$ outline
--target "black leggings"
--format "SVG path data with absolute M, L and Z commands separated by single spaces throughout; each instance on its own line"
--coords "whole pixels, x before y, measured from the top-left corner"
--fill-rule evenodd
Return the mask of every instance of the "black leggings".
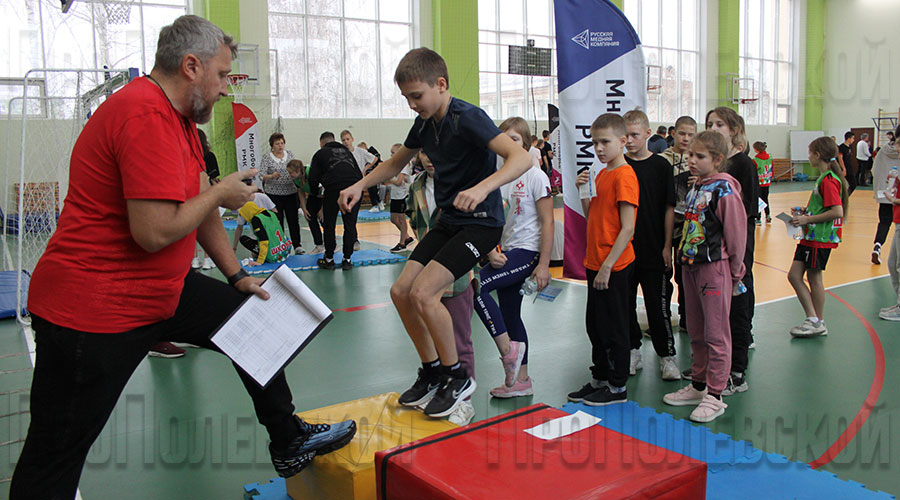
M 31 423 L 10 487 L 10 498 L 74 498 L 81 472 L 90 448 L 103 429 L 131 375 L 146 356 L 151 346 L 162 340 L 185 342 L 218 351 L 208 337 L 242 302 L 246 296 L 224 282 L 193 272 L 188 272 L 175 314 L 172 318 L 121 333 L 87 333 L 59 326 L 33 315 L 37 352 L 30 398 Z M 254 405 L 259 422 L 265 426 L 272 441 L 283 445 L 300 434 L 293 417 L 292 396 L 284 374 L 280 372 L 264 390 L 248 375 L 235 365 L 236 370 Z M 186 387 L 164 386 L 157 390 L 186 390 Z M 163 380 L 177 381 L 177 377 L 163 377 L 156 380 L 157 384 Z M 152 386 L 144 396 L 153 399 Z
M 284 220 L 287 218 L 289 232 L 292 244 L 294 248 L 301 248 L 301 238 L 299 222 L 299 202 L 298 195 L 296 193 L 288 195 L 279 195 L 267 194 L 275 205 L 277 211 L 276 215 L 283 230 L 284 228 Z
M 767 219 L 770 218 L 769 196 L 770 186 L 760 186 L 759 191 L 759 195 L 762 200 L 766 205 L 764 210 Z M 757 222 L 761 219 L 761 213 L 757 213 L 756 218 Z
M 879 203 L 878 216 L 878 223 L 874 243 L 877 244 L 883 245 L 886 240 L 889 231 L 893 221 L 893 205 L 891 204 Z
M 311 217 L 305 217 L 316 246 L 323 245 L 323 237 L 321 228 L 319 223 L 318 214 L 322 207 L 322 199 L 315 195 L 309 194 L 306 199 L 306 208 Z

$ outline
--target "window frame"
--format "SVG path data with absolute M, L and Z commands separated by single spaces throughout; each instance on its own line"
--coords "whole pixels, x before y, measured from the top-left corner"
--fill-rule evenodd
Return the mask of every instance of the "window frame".
M 409 33 L 408 37 L 410 50 L 416 46 L 419 38 L 416 29 L 419 12 L 417 0 L 408 0 L 409 22 L 382 20 L 380 0 L 375 0 L 375 18 L 347 16 L 343 0 L 338 0 L 340 15 L 326 14 L 309 14 L 308 2 L 303 2 L 303 12 L 289 12 L 273 9 L 267 1 L 267 17 L 270 54 L 274 51 L 276 61 L 281 59 L 277 48 L 273 48 L 272 30 L 273 14 L 281 17 L 294 18 L 303 23 L 303 42 L 304 82 L 306 97 L 303 115 L 283 116 L 280 110 L 286 108 L 281 101 L 283 84 L 270 78 L 270 92 L 272 96 L 272 113 L 287 119 L 318 119 L 349 118 L 380 119 L 407 118 L 413 116 L 408 109 L 405 116 L 384 116 L 384 92 L 391 89 L 384 89 L 381 75 L 382 57 L 381 30 L 383 25 L 405 26 Z M 340 28 L 340 50 L 341 54 L 340 81 L 341 94 L 340 103 L 340 116 L 312 116 L 311 91 L 309 72 L 311 59 L 309 41 L 309 19 L 338 21 Z M 347 73 L 346 22 L 360 22 L 373 24 L 375 28 L 375 69 L 376 111 L 375 116 L 361 116 L 349 115 L 347 93 L 348 84 Z

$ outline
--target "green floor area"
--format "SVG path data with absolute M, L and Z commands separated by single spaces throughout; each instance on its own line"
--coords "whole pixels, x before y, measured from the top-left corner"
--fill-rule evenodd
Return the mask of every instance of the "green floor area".
M 80 487 L 84 499 L 211 499 L 240 498 L 242 485 L 275 476 L 267 455 L 265 431 L 256 423 L 250 401 L 227 359 L 209 351 L 191 350 L 183 359 L 147 359 L 138 366 L 102 436 L 91 451 Z M 727 398 L 728 412 L 712 425 L 713 430 L 751 441 L 758 447 L 800 461 L 812 461 L 833 443 L 859 410 L 869 390 L 875 368 L 873 345 L 861 322 L 841 304 L 829 296 L 826 308 L 830 334 L 822 339 L 792 340 L 785 332 L 802 318 L 800 308 L 793 299 L 757 306 L 755 320 L 756 349 L 751 352 L 750 391 Z M 336 312 L 334 321 L 286 369 L 298 411 L 407 388 L 413 380 L 419 362 L 394 309 L 389 306 L 351 312 Z M 501 382 L 503 373 L 493 341 L 475 316 L 473 320 L 478 388 L 474 398 L 477 419 L 483 419 L 540 401 L 557 407 L 565 403 L 565 394 L 588 381 L 589 345 L 584 330 L 585 287 L 556 281 L 563 291 L 555 303 L 526 301 L 522 314 L 530 336 L 530 372 L 534 380 L 535 396 L 510 400 L 490 399 L 488 390 Z M 889 281 L 884 278 L 832 290 L 871 320 L 883 344 L 888 367 L 880 400 L 855 440 L 837 460 L 824 468 L 839 475 L 894 494 L 900 493 L 900 447 L 895 445 L 900 432 L 900 395 L 891 384 L 900 379 L 900 369 L 892 362 L 900 352 L 898 324 L 877 320 L 878 309 L 892 293 Z M 401 265 L 379 265 L 343 271 L 306 271 L 298 274 L 333 309 L 389 302 L 388 289 L 401 270 Z M 685 419 L 691 409 L 664 406 L 662 396 L 681 387 L 684 382 L 663 382 L 649 339 L 643 345 L 644 369 L 629 380 L 629 399 Z M 12 319 L 0 322 L 0 342 L 4 354 L 25 351 L 24 338 Z M 26 432 L 27 414 L 0 418 L 0 443 L 19 438 Z M 0 393 L 28 387 L 31 372 L 0 374 Z M 27 394 L 0 395 L 0 416 L 27 409 Z M 9 477 L 21 445 L 0 446 L 0 477 Z M 0 371 L 28 368 L 25 356 L 0 358 Z M 691 353 L 686 334 L 678 334 L 679 362 L 686 367 Z M 6 498 L 6 487 L 0 486 L 0 498 Z

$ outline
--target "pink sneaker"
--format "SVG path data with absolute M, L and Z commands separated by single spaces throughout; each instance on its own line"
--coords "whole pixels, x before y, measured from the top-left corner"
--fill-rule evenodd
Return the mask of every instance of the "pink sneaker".
M 490 393 L 493 397 L 500 398 L 510 398 L 524 396 L 529 396 L 533 395 L 532 379 L 530 377 L 524 381 L 518 380 L 511 386 L 502 385 L 502 386 L 491 389 Z
M 707 395 L 707 388 L 700 392 L 693 387 L 693 384 L 689 384 L 679 390 L 665 395 L 663 399 L 664 403 L 674 406 L 691 406 L 700 404 Z
M 691 413 L 690 418 L 692 421 L 702 423 L 707 423 L 712 421 L 723 414 L 728 406 L 720 399 L 718 399 L 708 394 L 703 397 L 701 402 Z
M 522 363 L 526 349 L 526 344 L 522 342 L 510 341 L 510 350 L 505 356 L 501 356 L 501 362 L 502 362 L 505 374 L 505 386 L 510 387 L 516 382 L 517 375 Z

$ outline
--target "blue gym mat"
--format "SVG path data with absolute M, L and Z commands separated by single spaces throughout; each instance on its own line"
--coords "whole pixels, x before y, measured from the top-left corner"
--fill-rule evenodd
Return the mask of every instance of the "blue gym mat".
M 236 230 L 237 228 L 237 223 L 236 219 L 233 219 L 229 220 L 223 220 L 223 224 L 226 230 Z
M 16 316 L 16 303 L 17 275 L 17 271 L 0 271 L 0 318 L 8 318 Z M 27 297 L 30 277 L 27 273 L 23 272 L 23 288 L 22 293 L 24 297 Z M 23 308 L 23 315 L 27 313 Z
M 390 212 L 387 211 L 371 212 L 367 209 L 361 209 L 356 219 L 360 222 L 368 222 L 386 220 L 390 220 Z
M 269 483 L 259 484 L 261 483 L 252 483 L 244 486 L 244 492 L 243 496 L 244 500 L 291 500 L 291 498 L 287 493 L 285 479 L 278 476 L 278 478 L 270 479 Z
M 732 500 L 768 498 L 808 499 L 839 498 L 848 500 L 863 499 L 892 499 L 892 495 L 867 489 L 858 482 L 842 480 L 830 472 L 813 470 L 807 463 L 792 462 L 782 455 L 761 452 L 746 441 L 734 441 L 727 435 L 715 433 L 702 426 L 642 407 L 633 402 L 600 407 L 568 403 L 561 410 L 571 413 L 582 411 L 601 418 L 600 425 L 632 437 L 708 463 L 707 500 Z
M 398 263 L 406 261 L 407 257 L 403 255 L 394 254 L 384 250 L 378 249 L 368 249 L 354 252 L 350 259 L 355 267 L 373 265 Z M 324 254 L 306 254 L 304 255 L 295 255 L 288 258 L 283 262 L 293 271 L 313 270 L 318 269 L 316 261 Z M 258 275 L 271 273 L 281 265 L 280 263 L 270 263 L 257 266 L 244 266 L 244 268 L 250 275 Z M 335 252 L 334 259 L 338 268 L 343 258 L 342 252 Z

